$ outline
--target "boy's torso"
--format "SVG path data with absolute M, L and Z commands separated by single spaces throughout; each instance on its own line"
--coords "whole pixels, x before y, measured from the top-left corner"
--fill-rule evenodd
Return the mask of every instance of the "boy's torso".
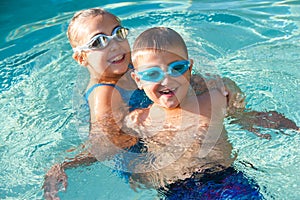
M 149 162 L 156 169 L 151 172 L 133 175 L 138 177 L 139 181 L 145 184 L 151 183 L 156 187 L 160 187 L 165 183 L 169 184 L 179 179 L 189 178 L 195 172 L 202 172 L 208 169 L 217 171 L 230 166 L 233 161 L 231 155 L 232 145 L 228 142 L 226 132 L 223 126 L 223 118 L 217 117 L 214 122 L 211 121 L 214 114 L 210 113 L 213 109 L 210 103 L 210 94 L 206 95 L 196 99 L 189 99 L 185 102 L 184 109 L 178 108 L 166 110 L 156 105 L 153 105 L 146 109 L 138 110 L 131 113 L 125 120 L 125 124 L 130 132 L 130 134 L 134 134 L 142 140 L 147 148 L 147 153 L 151 154 Z M 143 168 L 145 164 L 141 163 L 137 167 Z M 223 111 L 214 111 L 221 113 Z

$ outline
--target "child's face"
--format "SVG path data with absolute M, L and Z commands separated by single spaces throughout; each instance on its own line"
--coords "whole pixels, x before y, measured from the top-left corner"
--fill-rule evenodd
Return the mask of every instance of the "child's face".
M 182 101 L 186 96 L 189 89 L 190 83 L 190 77 L 192 64 L 192 60 L 187 64 L 185 59 L 179 56 L 169 52 L 158 52 L 144 51 L 143 56 L 139 56 L 134 62 L 134 66 L 136 70 L 132 75 L 133 78 L 136 82 L 140 89 L 144 89 L 144 90 L 147 95 L 154 103 L 158 104 L 163 107 L 168 108 L 175 108 L 179 106 Z M 149 79 L 147 81 L 147 77 L 150 78 L 153 77 L 152 81 Z M 166 72 L 172 73 L 167 75 Z M 177 68 L 180 71 L 176 72 Z M 183 67 L 184 63 L 186 67 Z M 152 68 L 157 67 L 159 68 Z
M 82 53 L 86 59 L 84 65 L 91 67 L 92 72 L 96 76 L 100 76 L 113 77 L 117 75 L 121 75 L 125 73 L 128 68 L 129 63 L 131 62 L 130 57 L 130 49 L 129 44 L 127 38 L 123 41 L 119 41 L 112 39 L 105 48 L 101 49 L 85 50 Z M 83 23 L 81 27 L 79 27 L 78 38 L 80 42 L 80 46 L 86 44 L 96 35 L 100 34 L 104 34 L 108 36 L 111 36 L 114 29 L 120 25 L 116 19 L 109 15 L 104 14 L 103 16 L 90 17 L 85 20 L 86 23 Z

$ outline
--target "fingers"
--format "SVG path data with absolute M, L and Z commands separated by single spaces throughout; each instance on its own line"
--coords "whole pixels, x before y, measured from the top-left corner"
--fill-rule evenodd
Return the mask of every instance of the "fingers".
M 220 90 L 224 97 L 225 95 L 225 97 L 229 96 L 229 91 L 227 91 L 227 90 L 224 86 L 220 88 Z
M 60 199 L 57 195 L 56 197 L 56 192 L 55 194 L 53 190 L 52 192 L 45 192 L 44 194 L 44 198 L 47 200 L 60 200 Z
M 55 164 L 46 174 L 43 186 L 44 192 L 44 196 L 46 200 L 58 200 L 60 199 L 57 195 L 60 186 L 62 186 L 61 190 L 66 190 L 67 186 L 67 176 L 64 171 L 60 164 Z

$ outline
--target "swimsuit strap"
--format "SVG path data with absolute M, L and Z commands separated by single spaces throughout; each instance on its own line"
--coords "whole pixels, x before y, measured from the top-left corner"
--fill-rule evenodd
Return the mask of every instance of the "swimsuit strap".
M 111 86 L 116 88 L 120 93 L 122 97 L 125 102 L 129 101 L 130 97 L 129 98 L 128 100 L 129 93 L 131 96 L 132 92 L 133 91 L 129 92 L 127 91 L 129 90 L 126 90 L 114 84 L 104 83 L 99 83 L 94 85 L 88 89 L 84 96 L 87 102 L 88 102 L 88 100 L 89 96 L 96 87 L 103 86 Z M 134 68 L 132 64 L 131 63 L 128 65 L 128 69 L 132 69 Z
M 116 88 L 119 92 L 121 96 L 124 101 L 124 102 L 129 103 L 130 98 L 133 92 L 134 91 L 124 89 L 114 84 L 104 83 L 97 83 L 99 84 L 94 84 L 93 86 L 88 89 L 84 96 L 87 102 L 88 102 L 88 99 L 93 90 L 97 87 L 102 86 L 110 86 Z
M 88 100 L 88 99 L 93 90 L 97 87 L 102 86 L 110 86 L 115 87 L 116 85 L 115 84 L 103 83 L 97 83 L 99 84 L 94 84 L 93 86 L 88 89 L 84 96 L 87 102 Z
M 130 69 L 134 69 L 133 65 L 131 64 L 129 64 L 128 67 Z

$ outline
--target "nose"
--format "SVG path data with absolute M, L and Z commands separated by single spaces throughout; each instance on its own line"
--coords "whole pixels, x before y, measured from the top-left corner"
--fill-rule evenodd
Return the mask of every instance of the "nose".
M 165 86 L 166 84 L 167 86 L 170 81 L 170 76 L 166 73 L 165 72 L 164 77 L 161 81 L 161 85 L 164 85 Z
M 114 39 L 111 39 L 109 42 L 108 47 L 109 45 L 110 51 L 113 51 L 120 48 L 119 42 Z

